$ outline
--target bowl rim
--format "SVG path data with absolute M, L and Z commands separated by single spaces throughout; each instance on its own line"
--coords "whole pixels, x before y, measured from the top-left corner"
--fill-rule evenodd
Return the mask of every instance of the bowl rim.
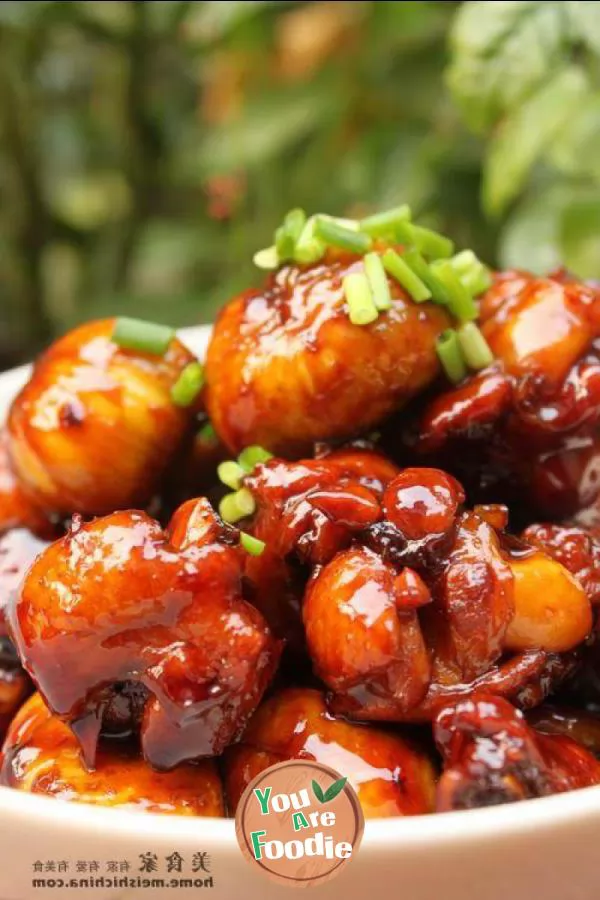
M 394 845 L 440 848 L 458 843 L 495 842 L 505 836 L 514 837 L 535 830 L 538 834 L 600 818 L 600 785 L 506 805 L 436 814 L 367 820 L 362 844 L 365 849 L 386 849 Z M 231 847 L 237 845 L 233 819 L 143 813 L 122 807 L 107 808 L 76 802 L 58 801 L 54 798 L 26 793 L 0 785 L 0 818 L 6 827 L 11 819 L 30 821 L 41 827 L 60 827 L 64 830 L 98 836 L 100 831 L 116 836 L 142 836 L 160 841 L 177 839 L 189 844 L 208 837 L 220 845 Z M 15 393 L 28 377 L 32 365 L 28 364 L 0 373 L 0 411 L 6 409 Z M 211 328 L 209 324 L 178 330 L 178 335 L 191 350 L 199 355 L 204 355 Z

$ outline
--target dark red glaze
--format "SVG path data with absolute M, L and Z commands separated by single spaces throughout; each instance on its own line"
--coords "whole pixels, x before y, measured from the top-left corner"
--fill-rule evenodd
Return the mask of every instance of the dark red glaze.
M 493 286 L 481 301 L 481 327 L 497 360 L 490 368 L 470 377 L 457 387 L 445 390 L 428 402 L 419 419 L 415 434 L 407 435 L 408 443 L 422 461 L 431 460 L 457 475 L 467 488 L 469 496 L 477 500 L 504 499 L 525 515 L 561 518 L 592 504 L 600 489 L 600 292 L 562 272 L 542 279 L 525 273 L 505 272 L 497 275 Z
M 263 703 L 252 719 L 239 745 L 230 749 L 225 757 L 225 780 L 230 809 L 234 811 L 247 784 L 263 770 L 274 763 L 296 758 L 315 760 L 343 773 L 356 790 L 366 818 L 423 814 L 432 811 L 435 789 L 434 772 L 431 760 L 414 743 L 398 734 L 369 726 L 353 724 L 333 717 L 328 713 L 324 696 L 318 690 L 289 688 L 280 692 Z
M 310 451 L 316 441 L 344 439 L 370 429 L 429 384 L 439 372 L 439 362 L 435 350 L 435 339 L 450 323 L 444 309 L 431 303 L 415 304 L 392 278 L 389 282 L 394 306 L 367 327 L 351 324 L 342 284 L 343 277 L 362 268 L 362 258 L 331 250 L 323 261 L 307 267 L 285 265 L 269 277 L 263 289 L 247 291 L 228 303 L 217 318 L 206 357 L 207 409 L 219 435 L 234 453 L 254 443 L 285 456 L 300 456 Z
M 326 563 L 356 536 L 382 517 L 381 500 L 385 486 L 397 475 L 398 469 L 382 456 L 367 450 L 348 449 L 330 453 L 320 458 L 290 462 L 275 458 L 256 467 L 253 473 L 244 479 L 244 484 L 252 493 L 256 502 L 256 513 L 243 527 L 266 544 L 261 556 L 246 557 L 244 571 L 252 590 L 253 602 L 259 607 L 278 636 L 283 637 L 297 650 L 304 646 L 300 609 L 307 580 L 312 567 Z
M 172 772 L 156 772 L 140 756 L 132 745 L 121 742 L 102 742 L 98 750 L 95 771 L 89 772 L 82 763 L 77 741 L 70 730 L 58 717 L 51 715 L 39 694 L 35 694 L 22 708 L 13 721 L 4 744 L 0 768 L 0 783 L 18 790 L 52 797 L 61 801 L 88 803 L 108 807 L 117 807 L 140 812 L 185 816 L 225 816 L 222 786 L 216 763 L 210 760 L 180 766 Z
M 29 678 L 21 666 L 19 659 L 9 639 L 5 636 L 0 636 L 0 739 L 3 737 L 11 721 L 32 689 L 31 683 Z
M 139 682 L 149 690 L 141 721 L 141 745 L 146 760 L 156 769 L 170 769 L 182 761 L 218 754 L 238 736 L 274 673 L 279 650 L 260 613 L 242 599 L 241 553 L 234 534 L 221 523 L 205 500 L 191 501 L 177 512 L 167 534 L 145 512 L 121 512 L 84 524 L 77 522 L 69 534 L 49 547 L 34 563 L 9 614 L 9 625 L 22 660 L 52 711 L 69 723 L 79 739 L 88 765 L 94 764 L 95 749 L 105 710 L 114 698 L 114 683 Z
M 600 757 L 600 713 L 549 703 L 531 710 L 527 714 L 528 723 L 544 734 L 554 734 L 567 736 L 583 746 L 598 758 Z
M 453 525 L 457 509 L 463 502 L 465 497 L 462 487 L 455 479 L 438 469 L 416 468 L 409 468 L 403 470 L 388 486 L 384 494 L 383 505 L 386 519 L 393 524 L 407 541 L 421 541 L 430 536 L 446 534 Z
M 539 547 L 567 568 L 583 586 L 591 602 L 595 604 L 600 603 L 600 537 L 589 530 L 575 526 L 544 524 L 534 524 L 525 529 L 522 536 L 527 542 Z
M 437 810 L 443 812 L 505 803 L 567 791 L 600 783 L 600 764 L 590 752 L 569 737 L 541 733 L 528 726 L 522 713 L 505 700 L 491 695 L 477 694 L 441 710 L 434 721 L 434 738 L 444 761 L 444 770 L 438 785 Z
M 583 588 L 566 567 L 534 547 L 511 540 L 493 525 L 506 523 L 506 508 L 483 507 L 480 514 L 461 510 L 462 488 L 442 472 L 425 468 L 420 483 L 419 469 L 408 469 L 388 484 L 384 494 L 384 517 L 355 536 L 354 543 L 315 571 L 307 589 L 302 611 L 308 648 L 315 672 L 332 692 L 331 709 L 356 719 L 391 721 L 423 721 L 431 718 L 442 704 L 482 688 L 516 699 L 525 706 L 537 703 L 575 667 L 572 652 L 586 639 L 592 628 L 591 606 Z
M 122 349 L 111 340 L 115 320 L 107 319 L 80 326 L 57 341 L 38 359 L 29 381 L 14 400 L 8 418 L 9 448 L 12 464 L 23 488 L 35 503 L 50 513 L 98 515 L 129 507 L 144 506 L 156 490 L 162 477 L 193 421 L 196 409 L 175 406 L 170 391 L 183 370 L 195 357 L 175 338 L 162 357 Z

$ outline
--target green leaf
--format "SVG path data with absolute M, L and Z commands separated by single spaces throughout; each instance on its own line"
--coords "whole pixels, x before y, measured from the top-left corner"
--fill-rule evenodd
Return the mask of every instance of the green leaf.
M 347 781 L 347 777 L 343 777 L 331 784 L 325 793 L 323 802 L 329 802 L 339 795 L 344 788 Z
M 573 176 L 590 176 L 600 184 L 600 155 L 598 151 L 600 144 L 600 92 L 596 91 L 587 97 L 571 119 L 568 128 L 561 130 L 549 150 L 549 158 L 553 164 L 562 171 Z
M 551 75 L 562 55 L 565 40 L 563 3 L 544 0 L 474 0 L 463 4 L 458 13 L 450 36 L 451 58 L 447 76 L 448 84 L 467 122 L 474 130 L 482 131 L 488 128 L 504 114 L 522 101 Z
M 564 211 L 561 223 L 561 239 L 564 255 L 565 264 L 581 278 L 600 279 L 600 192 L 593 193 L 588 191 L 586 196 L 574 200 Z
M 484 164 L 483 191 L 483 204 L 489 215 L 499 215 L 521 190 L 533 165 L 544 153 L 561 128 L 565 128 L 584 97 L 587 89 L 587 81 L 581 69 L 575 66 L 569 66 L 561 70 L 504 121 L 490 142 Z
M 512 211 L 501 233 L 499 249 L 499 260 L 502 268 L 524 269 L 539 274 L 544 274 L 557 268 L 562 263 L 562 250 L 560 244 L 560 225 L 563 208 L 567 199 L 568 189 L 564 185 L 548 187 L 541 185 L 538 190 L 534 190 Z
M 321 787 L 316 780 L 312 780 L 312 786 L 313 792 L 319 802 L 324 803 L 325 801 L 325 796 Z
M 572 36 L 576 41 L 580 41 L 596 54 L 600 54 L 600 0 L 567 0 L 564 4 L 569 28 Z

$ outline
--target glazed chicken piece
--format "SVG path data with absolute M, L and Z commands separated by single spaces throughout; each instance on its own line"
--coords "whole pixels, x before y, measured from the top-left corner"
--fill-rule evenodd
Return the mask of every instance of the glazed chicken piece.
M 11 725 L 4 744 L 0 769 L 0 784 L 30 793 L 46 795 L 60 800 L 123 808 L 134 811 L 187 816 L 225 816 L 222 786 L 216 763 L 210 760 L 180 766 L 172 772 L 160 773 L 153 770 L 132 746 L 116 741 L 104 741 L 98 749 L 96 770 L 90 773 L 82 763 L 77 741 L 68 727 L 48 710 L 39 694 L 34 694 L 21 709 Z
M 463 510 L 464 493 L 459 483 L 440 469 L 405 469 L 387 485 L 383 494 L 381 518 L 362 532 L 353 543 L 315 572 L 306 592 L 303 613 L 308 648 L 315 672 L 332 692 L 331 711 L 361 720 L 424 721 L 435 715 L 440 706 L 478 690 L 505 695 L 525 706 L 535 705 L 574 668 L 579 647 L 592 630 L 591 604 L 583 587 L 562 564 L 539 549 L 504 534 L 508 510 L 500 506 Z
M 529 522 L 533 514 L 559 520 L 591 504 L 598 495 L 600 458 L 600 296 L 598 290 L 561 272 L 542 279 L 523 272 L 498 273 L 494 284 L 480 302 L 480 326 L 496 358 L 495 363 L 456 386 L 437 394 L 425 407 L 414 429 L 404 430 L 404 422 L 399 423 L 411 454 L 416 453 L 423 464 L 441 465 L 459 477 L 474 500 L 502 499 L 514 510 L 526 511 Z
M 441 370 L 435 348 L 436 337 L 449 325 L 448 315 L 441 307 L 431 303 L 415 304 L 393 279 L 388 279 L 394 306 L 367 327 L 351 323 L 341 280 L 349 274 L 362 270 L 362 258 L 330 249 L 324 260 L 311 266 L 283 265 L 261 289 L 247 291 L 231 301 L 221 312 L 215 325 L 206 358 L 207 410 L 217 432 L 234 454 L 255 443 L 286 457 L 298 457 L 310 451 L 315 442 L 345 439 L 370 429 L 428 385 Z
M 296 758 L 315 760 L 344 773 L 357 793 L 366 818 L 424 814 L 432 811 L 435 791 L 434 771 L 430 758 L 411 741 L 395 733 L 368 726 L 353 724 L 334 718 L 328 713 L 324 697 L 320 691 L 306 688 L 287 688 L 265 701 L 253 717 L 239 745 L 227 751 L 225 762 L 225 780 L 230 809 L 234 811 L 245 788 L 256 775 L 275 763 Z
M 385 486 L 399 472 L 392 463 L 368 449 L 351 448 L 328 453 L 319 458 L 290 462 L 275 458 L 257 465 L 243 480 L 243 486 L 252 493 L 256 506 L 255 512 L 243 527 L 265 544 L 264 552 L 257 556 L 248 555 L 244 562 L 245 575 L 250 585 L 252 602 L 261 610 L 277 636 L 284 638 L 297 655 L 304 650 L 304 633 L 300 611 L 307 581 L 313 567 L 327 562 L 359 533 L 381 516 L 380 502 Z
M 51 513 L 101 515 L 119 509 L 145 506 L 156 490 L 165 471 L 193 422 L 194 406 L 180 406 L 174 402 L 171 391 L 194 356 L 176 339 L 171 340 L 163 356 L 124 349 L 113 340 L 115 320 L 107 319 L 80 326 L 57 341 L 38 359 L 30 379 L 12 403 L 8 421 L 10 459 L 22 488 L 36 505 Z
M 440 711 L 434 723 L 434 734 L 438 748 L 444 759 L 444 770 L 437 789 L 437 810 L 443 812 L 505 803 L 567 791 L 600 783 L 600 764 L 591 753 L 571 738 L 556 734 L 543 734 L 526 723 L 522 713 L 502 698 L 483 695 L 476 695 Z
M 529 711 L 526 716 L 528 723 L 541 733 L 552 735 L 562 735 L 570 738 L 584 747 L 597 758 L 600 758 L 600 713 L 561 705 L 554 703 L 548 703 Z
M 15 529 L 26 530 L 41 537 L 55 537 L 55 529 L 52 523 L 32 501 L 23 490 L 14 472 L 8 451 L 9 439 L 6 429 L 1 429 L 0 434 L 0 535 Z
M 31 692 L 31 681 L 23 669 L 12 644 L 6 636 L 0 634 L 0 739 L 3 737 L 10 723 L 22 704 Z
M 141 710 L 140 734 L 143 756 L 155 769 L 171 769 L 182 761 L 217 755 L 237 737 L 257 705 L 276 667 L 279 649 L 260 613 L 242 598 L 242 555 L 237 532 L 223 525 L 205 499 L 187 502 L 175 515 L 166 534 L 145 512 L 125 511 L 84 524 L 77 520 L 69 533 L 42 553 L 31 567 L 16 602 L 9 607 L 9 627 L 21 658 L 52 712 L 69 724 L 80 741 L 86 763 L 93 767 L 97 740 L 106 713 L 110 725 L 115 717 L 128 717 L 119 706 L 129 701 L 121 686 L 129 682 L 140 683 L 148 693 L 143 700 L 134 692 L 131 706 Z
M 585 589 L 591 603 L 597 605 L 600 601 L 600 537 L 591 530 L 577 526 L 549 524 L 534 524 L 526 528 L 523 534 L 523 539 L 543 550 L 567 568 L 577 579 Z

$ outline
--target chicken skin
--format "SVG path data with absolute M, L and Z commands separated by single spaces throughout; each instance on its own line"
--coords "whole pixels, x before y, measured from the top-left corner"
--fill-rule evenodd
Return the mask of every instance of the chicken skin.
M 116 685 L 133 681 L 142 684 L 149 694 L 141 706 L 141 747 L 146 760 L 157 769 L 171 769 L 182 761 L 217 755 L 238 736 L 260 699 L 276 667 L 279 649 L 260 613 L 242 599 L 240 551 L 236 536 L 223 525 L 205 500 L 191 501 L 176 512 L 167 535 L 145 512 L 119 512 L 86 524 L 76 521 L 70 532 L 40 555 L 30 569 L 17 599 L 9 608 L 9 626 L 21 659 L 53 713 L 69 723 L 80 741 L 86 763 L 92 768 L 104 714 L 114 700 Z
M 415 454 L 424 463 L 440 465 L 460 477 L 473 500 L 503 500 L 526 517 L 563 518 L 591 505 L 599 494 L 600 478 L 600 295 L 597 289 L 560 272 L 542 279 L 523 272 L 500 272 L 480 303 L 480 326 L 495 357 L 493 364 L 450 389 L 438 391 L 417 417 L 416 425 L 406 430 L 402 421 L 396 426 L 403 435 L 406 453 Z

